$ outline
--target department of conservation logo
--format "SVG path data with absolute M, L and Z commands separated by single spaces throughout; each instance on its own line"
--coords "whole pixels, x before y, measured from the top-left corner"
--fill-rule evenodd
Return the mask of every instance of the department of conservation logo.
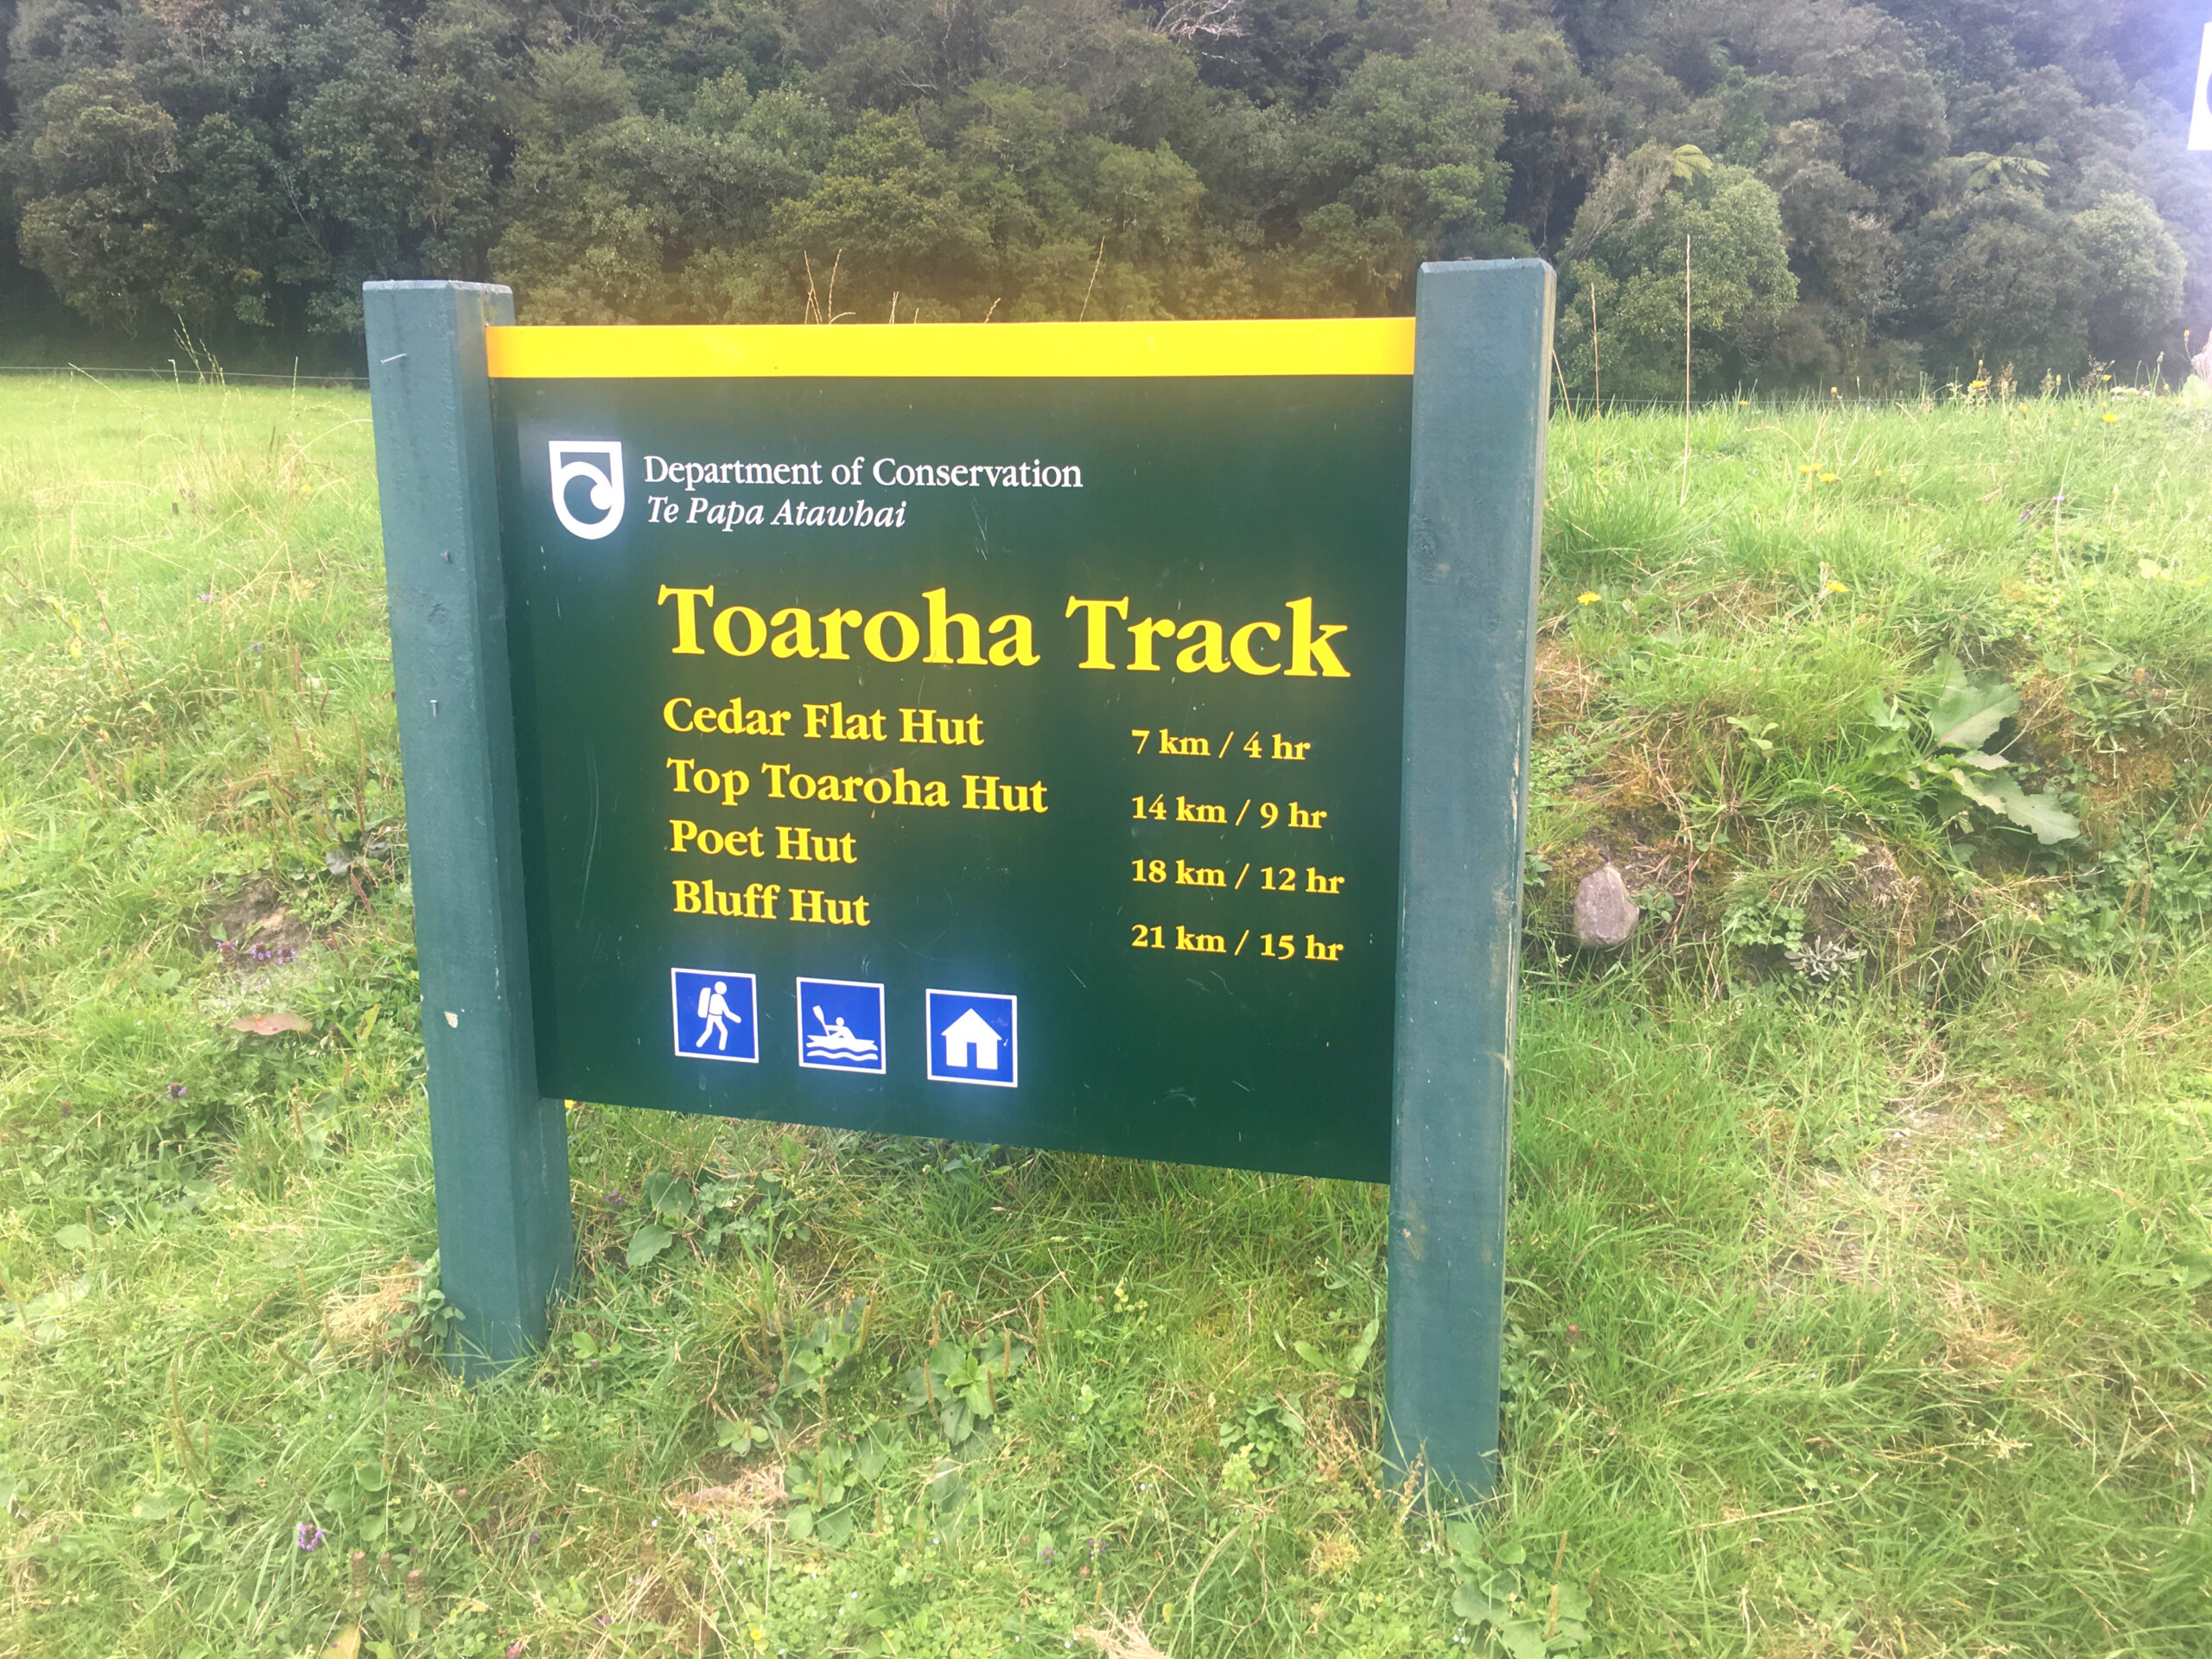
M 552 505 L 561 524 L 579 538 L 594 541 L 613 533 L 622 519 L 626 502 L 620 442 L 609 441 L 556 441 L 549 442 Z M 602 516 L 580 518 L 575 510 L 580 502 L 591 512 Z

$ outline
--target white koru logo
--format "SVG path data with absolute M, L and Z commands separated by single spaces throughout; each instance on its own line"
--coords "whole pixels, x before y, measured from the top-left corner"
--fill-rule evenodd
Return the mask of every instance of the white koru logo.
M 549 443 L 552 505 L 561 524 L 580 538 L 594 541 L 611 534 L 621 522 L 626 505 L 620 442 L 607 441 L 552 441 Z M 577 480 L 589 480 L 587 500 L 605 517 L 592 522 L 581 521 L 571 510 L 569 488 Z

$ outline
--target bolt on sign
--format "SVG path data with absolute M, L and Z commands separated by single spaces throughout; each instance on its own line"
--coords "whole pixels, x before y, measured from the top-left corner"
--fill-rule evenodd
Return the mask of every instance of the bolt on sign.
M 371 283 L 365 296 L 418 918 L 443 1269 L 476 1364 L 499 1363 L 536 1338 L 569 1262 L 563 1098 L 1377 1181 L 1395 1186 L 1389 1394 L 1402 1461 L 1482 1485 L 1493 1452 L 1511 976 L 1517 929 L 1535 556 L 1550 315 L 1549 270 L 1508 262 L 1427 267 L 1417 318 L 1245 322 L 715 327 L 513 327 L 506 290 L 445 283 Z

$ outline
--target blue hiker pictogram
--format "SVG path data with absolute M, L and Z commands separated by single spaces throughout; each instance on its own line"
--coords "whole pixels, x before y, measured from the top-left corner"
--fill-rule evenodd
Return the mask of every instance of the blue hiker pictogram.
M 1017 1085 L 1017 999 L 1012 995 L 931 989 L 926 992 L 927 1076 L 932 1080 L 1010 1087 Z
M 722 970 L 675 969 L 671 972 L 676 1054 L 688 1058 L 748 1063 L 760 1059 L 754 976 Z
M 799 1064 L 802 1067 L 882 1074 L 886 1071 L 883 986 L 877 983 L 800 977 L 797 982 L 799 1033 Z

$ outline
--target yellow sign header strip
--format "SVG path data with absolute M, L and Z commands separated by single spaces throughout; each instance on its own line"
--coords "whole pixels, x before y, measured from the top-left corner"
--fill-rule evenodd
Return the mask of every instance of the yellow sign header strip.
M 486 331 L 489 374 L 505 378 L 1090 378 L 1410 375 L 1414 365 L 1414 321 L 1408 318 L 1274 321 L 990 324 L 494 327 Z

